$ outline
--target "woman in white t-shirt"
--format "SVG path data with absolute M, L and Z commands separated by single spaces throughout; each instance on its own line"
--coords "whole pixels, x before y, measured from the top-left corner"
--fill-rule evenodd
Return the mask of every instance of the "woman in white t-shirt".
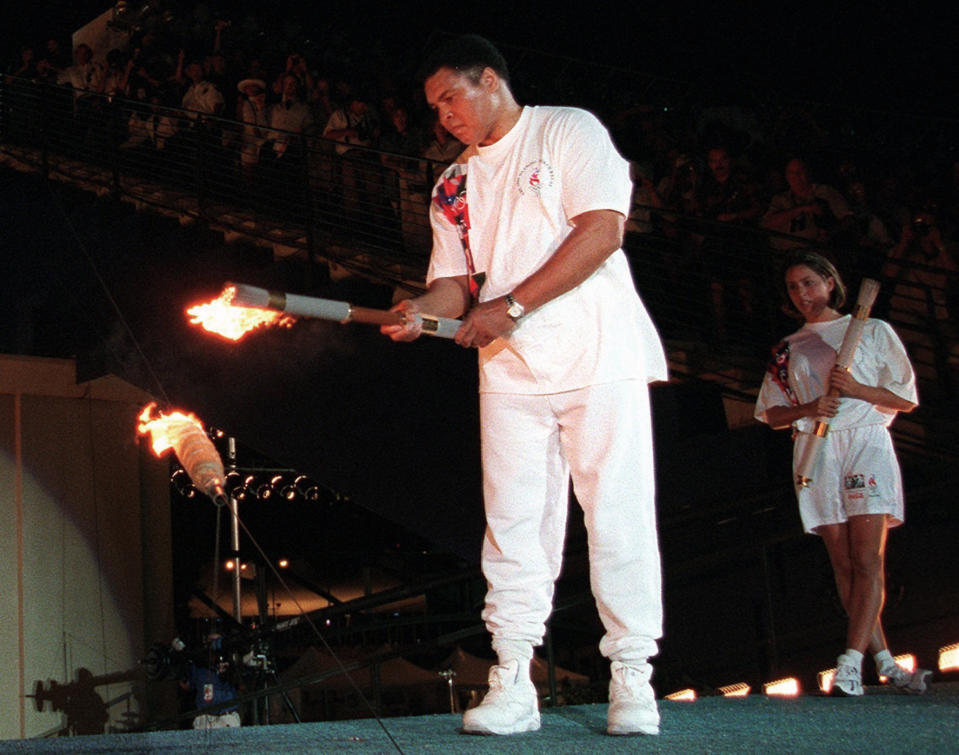
M 884 561 L 887 530 L 903 522 L 904 510 L 901 476 L 888 427 L 898 412 L 910 412 L 918 403 L 913 370 L 901 341 L 887 322 L 868 319 L 848 371 L 834 364 L 851 316 L 839 314 L 847 294 L 837 269 L 824 256 L 808 252 L 795 257 L 784 270 L 785 312 L 804 321 L 803 327 L 775 347 L 756 405 L 756 418 L 776 429 L 792 427 L 795 440 L 794 467 L 812 437 L 817 418 L 829 419 L 829 431 L 809 486 L 796 489 L 804 530 L 819 535 L 827 548 L 840 596 L 848 616 L 847 650 L 839 656 L 831 690 L 835 694 L 862 695 L 861 662 L 867 648 L 875 657 L 878 675 L 905 692 L 924 693 L 929 671 L 918 669 L 912 673 L 898 666 L 889 652 L 880 619 L 885 595 Z M 839 396 L 828 395 L 835 388 Z

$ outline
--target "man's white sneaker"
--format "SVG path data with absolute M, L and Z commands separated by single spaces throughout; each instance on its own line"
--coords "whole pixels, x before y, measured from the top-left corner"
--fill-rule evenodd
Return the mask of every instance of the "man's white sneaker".
M 628 735 L 635 734 L 658 735 L 660 719 L 653 690 L 650 684 L 651 668 L 647 663 L 642 666 L 631 666 L 614 660 L 611 664 L 611 679 L 609 689 L 608 725 L 607 732 L 611 735 Z
M 836 696 L 861 696 L 863 692 L 860 667 L 843 654 L 837 658 L 837 667 L 832 682 L 830 694 Z
M 463 717 L 463 733 L 506 735 L 539 730 L 540 726 L 540 718 L 536 689 L 527 675 L 520 672 L 519 665 L 515 659 L 504 664 L 491 667 L 489 674 L 489 690 L 483 700 L 477 707 L 467 710 Z
M 892 685 L 897 689 L 908 694 L 924 694 L 928 688 L 928 680 L 932 675 L 932 671 L 918 668 L 913 671 L 908 671 L 897 664 L 891 663 L 878 670 L 879 677 L 885 677 L 885 683 Z

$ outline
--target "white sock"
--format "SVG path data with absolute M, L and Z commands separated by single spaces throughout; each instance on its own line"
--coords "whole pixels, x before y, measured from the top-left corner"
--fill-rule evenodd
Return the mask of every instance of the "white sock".
M 494 639 L 492 643 L 492 647 L 498 658 L 499 665 L 505 665 L 513 660 L 517 661 L 519 668 L 519 675 L 528 677 L 533 654 L 533 648 L 531 643 L 522 641 L 499 639 Z
M 854 649 L 847 648 L 843 655 L 847 658 L 850 663 L 858 668 L 861 668 L 863 657 L 863 653 Z
M 894 658 L 888 649 L 884 648 L 884 649 L 875 654 L 874 657 L 877 669 L 881 670 L 891 665 L 896 665 Z

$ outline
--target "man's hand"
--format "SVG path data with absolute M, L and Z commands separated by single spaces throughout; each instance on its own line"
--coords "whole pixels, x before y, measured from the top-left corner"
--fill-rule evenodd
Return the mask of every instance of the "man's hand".
M 489 345 L 493 340 L 510 332 L 516 323 L 507 313 L 507 305 L 504 297 L 500 297 L 474 306 L 463 319 L 463 324 L 457 332 L 454 338 L 455 342 L 464 347 L 469 348 L 474 347 L 481 348 Z
M 401 313 L 404 317 L 404 322 L 399 325 L 382 325 L 379 331 L 395 341 L 409 342 L 414 340 L 422 334 L 422 319 L 416 315 L 420 310 L 416 299 L 407 299 L 396 304 L 390 311 Z

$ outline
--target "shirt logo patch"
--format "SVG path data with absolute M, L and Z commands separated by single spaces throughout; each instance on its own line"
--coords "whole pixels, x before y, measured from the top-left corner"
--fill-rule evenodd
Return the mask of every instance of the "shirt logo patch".
M 516 183 L 519 194 L 531 193 L 539 196 L 543 190 L 553 187 L 554 179 L 553 167 L 543 160 L 536 160 L 528 163 L 520 170 Z

